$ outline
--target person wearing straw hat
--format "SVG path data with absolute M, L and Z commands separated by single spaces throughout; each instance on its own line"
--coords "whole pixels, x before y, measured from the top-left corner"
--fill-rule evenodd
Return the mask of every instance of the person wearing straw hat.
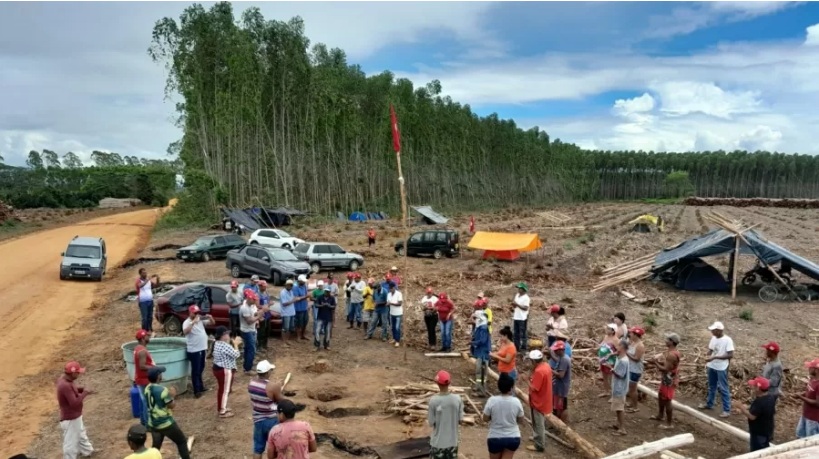
M 748 421 L 750 441 L 750 451 L 753 452 L 769 447 L 774 431 L 776 397 L 769 393 L 770 383 L 766 378 L 761 377 L 757 377 L 748 381 L 748 385 L 752 388 L 754 398 L 749 406 L 739 405 L 737 410 L 746 417 Z
M 552 413 L 553 409 L 553 396 L 552 371 L 551 366 L 544 362 L 544 354 L 539 350 L 531 350 L 528 356 L 534 365 L 529 382 L 529 399 L 532 418 L 533 436 L 534 445 L 527 446 L 527 450 L 537 452 L 543 452 L 545 449 L 545 416 Z
M 513 334 L 514 336 L 513 341 L 518 352 L 525 352 L 528 348 L 528 340 L 527 327 L 531 301 L 528 292 L 528 285 L 524 282 L 519 282 L 516 286 L 518 290 L 512 302 L 513 314 Z
M 805 393 L 797 396 L 802 400 L 803 404 L 802 414 L 797 425 L 796 434 L 797 438 L 804 438 L 819 434 L 819 358 L 804 363 L 808 370 L 809 378 Z
M 658 414 L 649 418 L 658 421 L 662 421 L 665 413 L 666 424 L 661 424 L 659 428 L 670 429 L 673 427 L 673 401 L 676 388 L 679 382 L 679 366 L 681 358 L 680 354 L 677 348 L 680 342 L 680 338 L 678 334 L 674 333 L 669 333 L 665 335 L 666 351 L 657 359 L 651 359 L 650 361 L 657 365 L 661 373 L 661 377 L 660 386 L 658 392 Z
M 708 410 L 712 409 L 716 399 L 716 394 L 718 390 L 722 400 L 722 412 L 719 417 L 725 418 L 730 417 L 731 411 L 731 397 L 728 379 L 728 371 L 729 365 L 734 353 L 734 344 L 731 338 L 724 334 L 724 326 L 722 322 L 717 321 L 707 328 L 713 333 L 709 345 L 708 356 L 706 360 L 706 368 L 708 379 L 708 390 L 706 402 L 699 405 L 698 408 Z
M 432 396 L 428 403 L 428 422 L 433 430 L 430 436 L 430 459 L 458 459 L 459 426 L 464 417 L 464 404 L 460 395 L 450 393 L 449 388 L 451 381 L 451 376 L 446 370 L 440 370 L 436 375 L 434 380 L 438 387 L 439 393 Z

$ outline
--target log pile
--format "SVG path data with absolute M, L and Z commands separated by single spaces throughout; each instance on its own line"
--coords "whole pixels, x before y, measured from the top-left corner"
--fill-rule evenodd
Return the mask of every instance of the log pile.
M 432 396 L 439 393 L 437 385 L 424 383 L 411 383 L 403 386 L 390 386 L 386 388 L 390 397 L 386 411 L 389 413 L 401 415 L 404 423 L 419 425 L 427 421 L 429 401 Z M 468 387 L 452 386 L 448 389 L 452 394 L 460 395 L 464 402 L 465 412 L 463 424 L 468 425 L 475 425 L 481 417 L 480 407 L 467 395 Z
M 651 276 L 651 272 L 655 259 L 659 252 L 656 252 L 631 261 L 609 268 L 603 270 L 598 283 L 593 286 L 591 291 L 595 292 L 627 282 L 631 282 L 641 280 Z
M 800 209 L 819 209 L 819 199 L 786 199 L 750 198 L 711 198 L 691 197 L 684 200 L 682 204 L 694 206 L 718 206 L 749 207 L 751 206 L 762 207 L 799 208 Z
M 13 209 L 11 206 L 7 205 L 2 201 L 0 201 L 0 223 L 13 218 Z
M 571 220 L 571 217 L 559 212 L 553 211 L 540 212 L 542 213 L 536 214 L 558 225 L 562 225 L 566 223 Z

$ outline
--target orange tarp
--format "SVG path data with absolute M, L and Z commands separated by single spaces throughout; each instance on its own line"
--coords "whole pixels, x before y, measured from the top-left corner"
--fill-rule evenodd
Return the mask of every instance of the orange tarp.
M 468 244 L 468 248 L 491 251 L 512 251 L 525 252 L 537 250 L 542 247 L 538 234 L 500 233 L 477 231 Z

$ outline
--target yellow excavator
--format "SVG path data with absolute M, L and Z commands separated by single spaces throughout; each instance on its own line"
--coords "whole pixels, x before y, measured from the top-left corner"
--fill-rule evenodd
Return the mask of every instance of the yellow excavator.
M 655 226 L 660 233 L 664 232 L 664 219 L 660 216 L 655 216 L 648 214 L 644 214 L 627 223 L 633 226 L 631 231 L 644 233 L 651 232 L 651 226 Z

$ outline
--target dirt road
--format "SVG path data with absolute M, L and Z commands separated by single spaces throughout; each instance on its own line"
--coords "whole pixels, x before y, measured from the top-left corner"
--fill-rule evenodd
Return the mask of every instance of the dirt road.
M 58 375 L 64 357 L 60 352 L 60 343 L 79 324 L 92 306 L 95 291 L 100 284 L 88 281 L 60 281 L 58 274 L 61 255 L 70 240 L 76 235 L 104 237 L 107 246 L 109 271 L 134 255 L 147 241 L 160 211 L 156 208 L 98 218 L 82 223 L 41 232 L 0 244 L 0 316 L 3 332 L 0 337 L 0 404 L 0 452 L 12 454 L 22 452 L 36 434 L 43 417 L 55 409 L 52 386 L 30 388 L 23 397 L 10 395 L 29 376 L 35 375 L 48 368 Z

